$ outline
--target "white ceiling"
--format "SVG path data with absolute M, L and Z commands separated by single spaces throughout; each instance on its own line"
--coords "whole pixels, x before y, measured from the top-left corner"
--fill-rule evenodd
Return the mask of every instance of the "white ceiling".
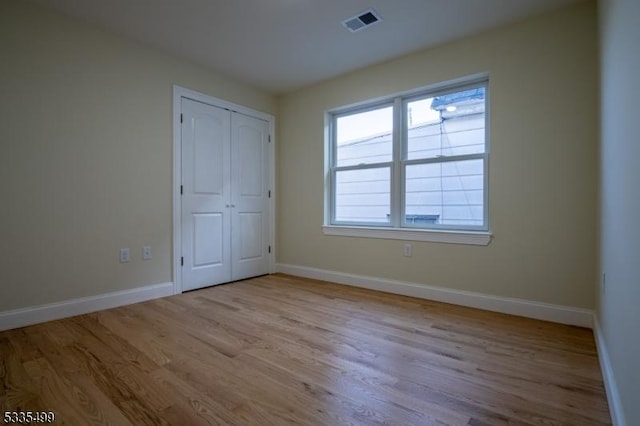
M 284 93 L 337 75 L 470 34 L 542 13 L 581 0 L 32 0 L 110 31 L 196 62 L 275 94 Z M 382 17 L 382 22 L 352 34 L 341 25 L 342 21 L 371 7 Z

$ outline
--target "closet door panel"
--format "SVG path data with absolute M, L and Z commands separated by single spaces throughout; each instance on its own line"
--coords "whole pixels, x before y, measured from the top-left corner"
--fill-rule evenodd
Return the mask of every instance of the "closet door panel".
M 182 272 L 183 290 L 190 290 L 230 281 L 231 277 L 231 212 L 229 201 L 231 195 L 230 168 L 230 130 L 231 116 L 229 111 L 183 98 L 182 103 L 183 122 L 181 140 L 182 144 L 181 153 L 183 193 L 181 197 L 182 235 L 182 253 L 183 261 Z
M 262 120 L 236 113 L 232 117 L 231 167 L 232 175 L 232 277 L 235 280 L 269 273 L 268 230 L 268 178 L 267 174 L 268 154 L 268 123 Z
M 224 260 L 224 252 L 226 251 L 222 244 L 224 240 L 224 220 L 223 215 L 216 213 L 193 213 L 193 234 L 195 237 L 193 240 L 193 259 L 192 263 L 194 268 L 201 268 L 223 264 Z
M 258 128 L 242 125 L 237 129 L 238 157 L 238 162 L 233 166 L 238 168 L 237 173 L 238 182 L 234 181 L 234 184 L 238 185 L 238 195 L 241 197 L 255 197 L 258 199 L 263 196 L 264 186 L 264 152 L 263 139 L 264 135 Z
M 259 259 L 263 254 L 264 241 L 262 241 L 263 229 L 262 225 L 263 217 L 262 213 L 240 213 L 238 216 L 238 227 L 240 231 L 239 241 L 240 245 L 239 250 L 239 261 L 246 261 L 254 259 Z

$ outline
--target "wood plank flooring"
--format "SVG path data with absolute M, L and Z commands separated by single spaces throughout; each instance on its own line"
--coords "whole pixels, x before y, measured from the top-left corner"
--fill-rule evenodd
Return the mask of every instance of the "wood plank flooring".
M 271 275 L 166 298 L 0 333 L 0 411 L 55 411 L 57 424 L 80 425 L 380 425 L 596 425 L 611 424 L 592 331 L 583 329 L 283 275 Z

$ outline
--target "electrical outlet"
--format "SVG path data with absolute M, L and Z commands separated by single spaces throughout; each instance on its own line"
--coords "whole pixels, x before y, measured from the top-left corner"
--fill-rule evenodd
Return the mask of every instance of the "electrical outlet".
M 125 263 L 130 262 L 130 249 L 128 248 L 121 248 L 120 251 L 120 263 Z
M 403 255 L 406 257 L 411 257 L 412 255 L 412 245 L 407 243 L 408 244 L 404 244 L 403 251 Z
M 151 247 L 149 246 L 144 246 L 143 249 L 143 260 L 148 260 L 152 259 L 152 254 Z

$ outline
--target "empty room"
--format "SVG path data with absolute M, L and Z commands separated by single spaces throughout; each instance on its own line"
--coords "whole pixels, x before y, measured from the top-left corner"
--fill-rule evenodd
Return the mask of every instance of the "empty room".
M 640 3 L 636 0 L 354 0 L 350 1 L 268 0 L 1 0 L 0 9 L 0 414 L 3 424 L 132 425 L 640 425 L 640 190 L 640 145 L 636 130 L 640 59 Z

